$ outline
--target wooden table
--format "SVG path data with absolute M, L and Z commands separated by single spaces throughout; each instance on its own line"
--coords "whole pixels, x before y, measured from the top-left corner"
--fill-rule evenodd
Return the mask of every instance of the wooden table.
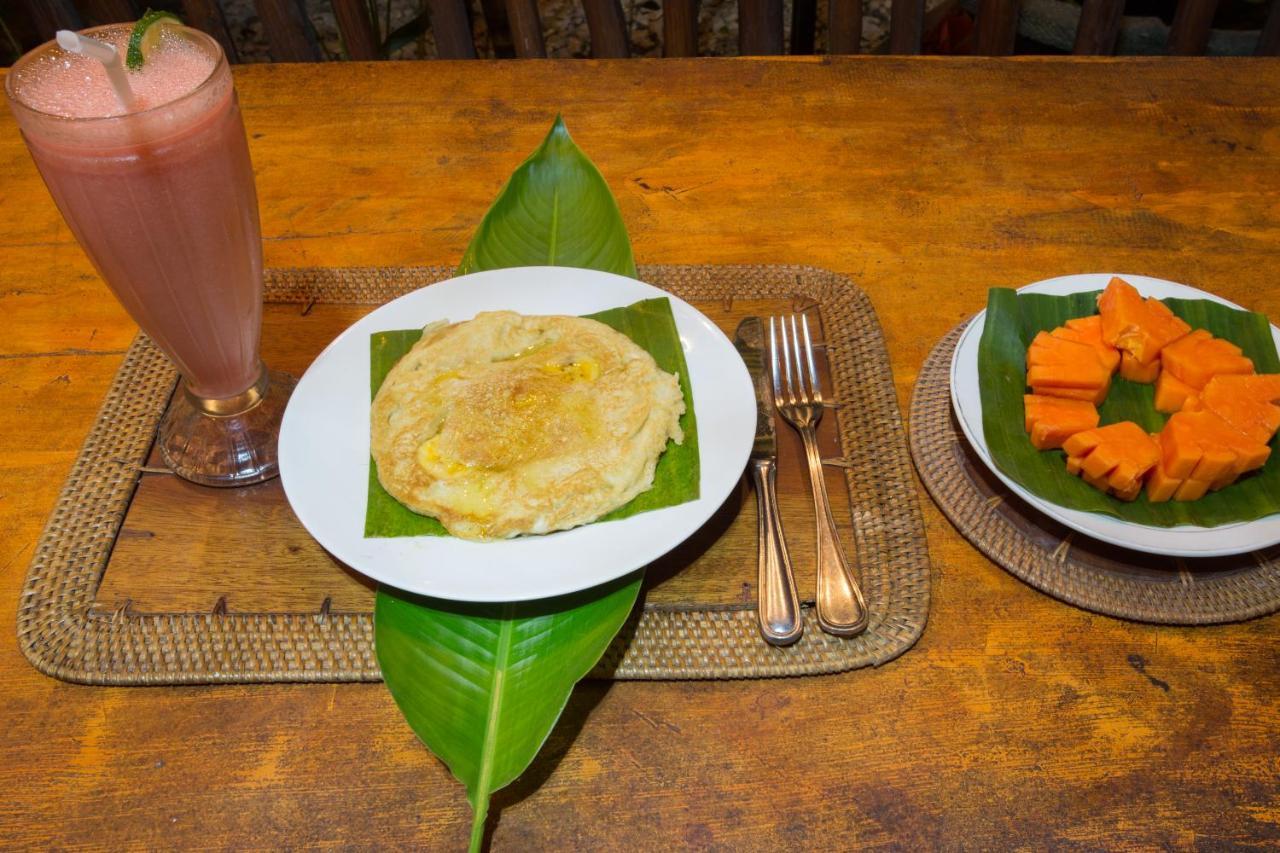
M 949 327 L 984 306 L 984 291 L 1074 271 L 1123 270 L 1186 281 L 1280 318 L 1280 63 L 1270 60 L 826 59 L 353 64 L 243 67 L 236 72 L 257 173 L 269 265 L 453 264 L 509 171 L 536 145 L 557 110 L 615 190 L 641 262 L 805 262 L 853 275 L 870 294 L 885 326 L 903 408 L 924 355 Z M 1280 837 L 1280 616 L 1224 627 L 1185 629 L 1132 624 L 1075 610 L 1028 588 L 983 558 L 953 531 L 921 491 L 935 575 L 930 627 L 912 652 L 879 670 L 788 681 L 584 684 L 527 777 L 495 797 L 494 849 L 778 849 L 859 844 L 900 846 L 1219 845 Z M 461 788 L 418 743 L 380 684 L 100 689 L 57 682 L 33 671 L 15 645 L 14 612 L 34 542 L 135 328 L 101 284 L 52 205 L 7 113 L 0 120 L 0 760 L 0 838 L 19 846 L 463 846 L 469 817 Z

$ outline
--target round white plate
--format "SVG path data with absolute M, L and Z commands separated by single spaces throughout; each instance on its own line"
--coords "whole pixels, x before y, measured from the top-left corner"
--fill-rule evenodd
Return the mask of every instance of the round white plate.
M 1032 494 L 1003 473 L 993 462 L 985 441 L 978 369 L 978 350 L 986 317 L 984 310 L 972 320 L 957 345 L 951 367 L 951 391 L 952 403 L 963 432 L 986 466 L 1017 495 L 1042 512 L 1077 531 L 1108 543 L 1148 553 L 1184 557 L 1208 557 L 1238 554 L 1270 546 L 1280 542 L 1280 515 L 1210 528 L 1186 525 L 1169 528 L 1130 523 L 1108 515 L 1065 508 Z M 1188 286 L 1146 276 L 1115 274 L 1134 285 L 1142 295 L 1160 298 L 1206 299 L 1234 308 L 1241 307 L 1224 299 Z M 1113 273 L 1069 275 L 1041 281 L 1019 289 L 1020 293 L 1063 295 L 1104 289 Z M 1280 331 L 1273 324 L 1271 333 L 1280 348 Z
M 383 305 L 348 328 L 319 355 L 296 386 L 282 421 L 279 448 L 281 478 L 287 498 L 302 524 L 333 556 L 377 581 L 415 593 L 452 600 L 483 602 L 528 600 L 573 592 L 610 581 L 657 559 L 695 532 L 723 503 L 744 471 L 754 435 L 755 405 L 751 380 L 737 351 L 715 324 L 687 303 L 653 286 L 620 276 L 575 268 L 533 267 L 482 272 L 431 285 Z M 700 441 L 700 499 L 684 504 L 545 535 L 482 543 L 447 537 L 366 538 L 363 533 L 369 472 L 370 334 L 377 331 L 416 328 L 436 320 L 462 321 L 482 311 L 509 309 L 525 314 L 588 314 L 654 297 L 669 298 L 688 366 Z

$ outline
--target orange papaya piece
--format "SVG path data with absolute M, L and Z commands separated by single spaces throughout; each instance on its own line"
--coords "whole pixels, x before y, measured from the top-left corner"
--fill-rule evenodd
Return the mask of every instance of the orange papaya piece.
M 1147 309 L 1143 298 L 1133 286 L 1118 277 L 1113 277 L 1098 298 L 1102 338 L 1105 342 L 1120 349 L 1128 349 L 1123 344 L 1131 339 L 1138 333 L 1147 315 Z
M 1179 379 L 1169 371 L 1163 370 L 1156 379 L 1154 405 L 1157 410 L 1168 415 L 1181 410 L 1188 399 L 1196 396 L 1196 390 Z
M 1168 476 L 1180 481 L 1190 476 L 1203 455 L 1204 451 L 1198 439 L 1195 419 L 1179 413 L 1170 418 L 1161 432 L 1159 440 L 1162 467 Z
M 1184 481 L 1178 478 L 1171 477 L 1164 469 L 1163 462 L 1156 465 L 1149 474 L 1146 484 L 1148 500 L 1153 503 L 1167 502 L 1172 498 Z
M 1128 352 L 1124 351 L 1121 358 L 1119 372 L 1120 376 L 1129 381 L 1144 384 L 1150 384 L 1156 381 L 1162 368 L 1159 358 L 1148 364 L 1142 364 Z
M 1085 317 L 1068 320 L 1065 326 L 1055 329 L 1052 335 L 1092 346 L 1106 367 L 1113 373 L 1119 367 L 1120 355 L 1118 350 L 1103 340 L 1101 332 L 1101 319 L 1098 314 Z
M 1039 365 L 1028 368 L 1027 383 L 1034 387 L 1052 387 L 1096 389 L 1106 386 L 1109 381 L 1109 376 L 1097 361 L 1087 365 Z
M 1181 411 L 1170 418 L 1161 434 L 1162 462 L 1169 475 L 1208 483 L 1208 488 L 1216 490 L 1232 483 L 1241 475 L 1263 466 L 1271 453 L 1269 447 L 1250 438 L 1230 425 L 1214 412 L 1205 409 L 1197 412 Z M 1195 487 L 1188 487 L 1188 491 L 1174 494 L 1177 500 L 1194 500 L 1181 495 L 1192 493 Z
M 1157 358 L 1164 347 L 1184 336 L 1190 331 L 1190 326 L 1175 315 L 1161 302 L 1153 298 L 1144 299 L 1132 285 L 1114 276 L 1098 299 L 1103 340 L 1123 352 L 1128 352 L 1139 365 L 1149 365 Z
M 1077 466 L 1069 464 L 1069 470 L 1074 466 L 1082 478 L 1091 485 L 1124 500 L 1133 500 L 1137 495 L 1145 476 L 1160 460 L 1160 449 L 1155 440 L 1134 423 L 1126 421 L 1077 433 L 1065 441 L 1063 447 L 1067 454 L 1080 460 Z
M 1239 470 L 1236 476 L 1263 467 L 1270 454 L 1270 448 L 1264 444 L 1252 440 L 1231 426 L 1217 414 L 1207 410 L 1187 414 L 1200 420 L 1196 426 L 1200 433 L 1200 440 L 1203 446 L 1213 445 L 1234 452 L 1239 459 Z
M 1032 386 L 1032 393 L 1039 396 L 1046 396 L 1067 399 L 1081 400 L 1089 402 L 1096 406 L 1101 404 L 1105 399 L 1110 387 L 1110 383 L 1098 388 L 1065 388 L 1049 386 Z
M 1199 396 L 1205 408 L 1217 414 L 1235 428 L 1261 444 L 1268 444 L 1280 426 L 1280 406 L 1275 405 L 1280 399 L 1280 374 L 1246 375 L 1221 374 L 1211 378 Z
M 1243 355 L 1239 347 L 1227 341 L 1214 337 L 1204 329 L 1197 329 L 1166 348 L 1162 356 L 1163 368 L 1174 374 L 1177 378 L 1197 391 L 1202 390 L 1213 377 L 1219 375 L 1245 375 L 1255 373 L 1252 361 Z
M 1197 500 L 1205 495 L 1209 489 L 1211 484 L 1205 481 L 1193 479 L 1189 478 L 1182 483 L 1176 491 L 1173 498 L 1178 501 L 1192 501 Z
M 1096 427 L 1100 421 L 1096 407 L 1090 402 L 1037 395 L 1024 395 L 1025 428 L 1029 435 L 1032 443 L 1038 450 L 1043 450 L 1061 447 L 1063 442 L 1075 433 Z
M 1142 360 L 1148 361 L 1157 357 L 1164 348 L 1182 338 L 1191 331 L 1191 326 L 1185 321 L 1178 317 L 1161 301 L 1149 296 L 1144 302 L 1148 310 L 1149 322 L 1146 330 L 1149 337 L 1149 345 L 1154 345 L 1156 351 Z

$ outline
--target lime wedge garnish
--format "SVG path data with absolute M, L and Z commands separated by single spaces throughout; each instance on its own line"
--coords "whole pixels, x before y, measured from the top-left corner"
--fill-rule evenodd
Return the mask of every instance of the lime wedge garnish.
M 166 11 L 154 11 L 149 8 L 136 23 L 130 35 L 126 55 L 126 67 L 131 70 L 137 70 L 142 67 L 146 58 L 159 42 L 163 30 L 166 26 L 181 25 L 183 21 L 176 15 Z

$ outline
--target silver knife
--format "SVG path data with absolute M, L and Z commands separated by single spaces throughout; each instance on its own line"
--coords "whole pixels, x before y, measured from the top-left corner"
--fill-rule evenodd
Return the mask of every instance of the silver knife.
M 799 639 L 803 631 L 798 595 L 776 501 L 776 436 L 773 418 L 774 408 L 770 384 L 765 365 L 763 324 L 759 317 L 747 317 L 738 324 L 735 336 L 735 345 L 747 368 L 754 386 L 757 410 L 755 437 L 750 457 L 749 466 L 757 498 L 759 555 L 758 560 L 758 620 L 761 633 L 765 640 L 774 645 L 788 645 Z

